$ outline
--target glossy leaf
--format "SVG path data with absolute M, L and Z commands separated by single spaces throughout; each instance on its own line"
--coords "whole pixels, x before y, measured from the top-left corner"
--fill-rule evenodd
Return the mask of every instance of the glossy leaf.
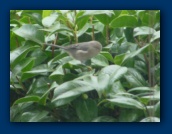
M 111 16 L 111 14 L 114 14 L 113 11 L 109 10 L 86 10 L 82 16 L 93 15 L 105 14 L 109 16 Z
M 88 85 L 90 84 L 85 83 L 87 82 L 81 81 L 75 80 L 77 81 L 72 81 L 66 82 L 63 84 L 62 84 L 55 89 L 54 91 L 54 95 L 52 100 L 52 104 L 53 102 L 55 105 L 56 101 L 58 103 L 59 100 L 64 101 L 66 102 L 67 99 L 67 104 L 68 103 L 74 99 L 78 96 L 82 94 L 83 93 L 93 90 L 94 90 L 93 88 Z
M 123 27 L 136 27 L 138 25 L 138 21 L 137 21 L 136 17 L 129 15 L 123 15 L 121 16 L 120 16 L 116 18 L 113 20 L 112 21 L 110 24 L 110 26 L 114 28 Z
M 31 70 L 34 64 L 34 59 L 32 58 L 26 58 L 22 60 L 21 59 L 20 63 L 19 63 L 14 67 L 13 71 L 13 75 L 21 74 L 22 72 L 26 71 Z
M 139 93 L 148 92 L 152 92 L 153 90 L 153 88 L 147 87 L 138 87 L 130 89 L 127 91 L 130 93 Z
M 152 42 L 160 38 L 160 31 L 156 31 L 153 35 L 150 41 L 151 42 Z
M 76 106 L 76 112 L 79 118 L 82 122 L 87 122 L 93 120 L 96 116 L 97 118 L 98 110 L 98 109 L 95 101 L 90 99 L 86 99 L 88 100 L 79 101 L 75 104 Z
M 133 35 L 134 37 L 142 35 L 147 35 L 154 34 L 156 31 L 152 28 L 144 26 L 145 27 L 140 27 L 134 28 L 134 34 Z
M 53 10 L 43 10 L 42 17 L 43 18 L 44 18 L 51 15 L 52 11 Z
M 42 31 L 41 31 L 35 26 L 31 24 L 28 24 L 24 25 L 17 29 L 13 30 L 13 32 L 19 36 L 20 36 L 26 39 L 26 40 L 30 40 L 36 42 L 37 42 L 37 43 L 42 45 L 44 42 L 44 35 Z
M 139 54 L 142 54 L 148 52 L 148 50 L 151 50 L 152 46 L 152 44 L 148 44 L 143 47 L 135 51 L 128 53 L 119 55 L 114 58 L 114 62 L 119 65 L 125 64 L 127 61 L 128 60 L 132 58 L 133 58 Z
M 160 100 L 155 106 L 155 116 L 159 117 L 160 119 Z
M 96 117 L 96 118 L 91 121 L 93 122 L 116 122 L 118 121 L 114 118 L 110 116 L 98 116 L 100 117 Z
M 21 122 L 38 122 L 47 116 L 48 112 L 49 111 L 34 111 L 30 112 L 24 112 L 21 117 L 22 121 L 21 119 Z
M 103 51 L 101 51 L 101 54 L 107 59 L 109 59 L 107 60 L 113 63 L 114 61 L 112 56 L 109 52 Z
M 52 69 L 48 68 L 47 65 L 42 64 L 42 65 L 36 67 L 29 71 L 23 72 L 21 79 L 23 80 L 23 81 L 29 78 L 33 77 L 37 75 L 44 75 L 45 73 L 52 72 Z
M 139 122 L 160 122 L 160 119 L 156 117 L 148 117 L 143 119 Z
M 15 101 L 14 104 L 14 105 L 17 104 L 21 103 L 34 102 L 38 102 L 40 98 L 37 96 L 27 96 L 22 98 L 21 98 Z
M 113 14 L 108 15 L 106 14 L 102 14 L 94 16 L 99 20 L 99 21 L 105 25 L 109 25 L 111 21 L 112 21 L 114 17 Z
M 104 67 L 109 65 L 107 64 L 109 64 L 107 59 L 103 56 L 104 55 L 99 54 L 98 55 L 94 57 L 91 59 L 92 63 L 92 65 L 100 66 Z
M 119 122 L 137 122 L 140 117 L 143 116 L 144 116 L 144 112 L 142 110 L 138 109 L 122 109 L 119 116 Z
M 127 72 L 127 68 L 126 67 L 122 67 L 117 65 L 111 65 L 109 66 L 108 66 L 104 68 L 100 71 L 100 75 L 108 74 L 110 77 L 110 82 L 109 80 L 110 85 L 114 82 L 119 79 Z
M 38 46 L 34 46 L 24 45 L 26 46 L 22 46 L 10 52 L 10 63 L 13 68 L 20 60 L 21 60 L 25 58 L 29 51 L 33 50 L 37 48 L 38 48 Z
M 51 16 L 44 17 L 42 21 L 42 23 L 45 27 L 49 27 L 52 26 L 53 22 L 54 23 L 58 16 L 56 15 L 49 15 Z
M 38 13 L 25 13 L 21 15 L 26 15 L 30 17 L 36 22 L 40 25 L 42 25 L 41 19 L 42 21 L 42 16 Z
M 111 103 L 120 107 L 127 108 L 135 108 L 144 110 L 145 109 L 143 105 L 138 101 L 134 99 L 126 97 L 123 97 L 119 96 L 121 97 L 116 97 L 112 99 L 107 99 L 107 101 Z
M 125 76 L 126 80 L 127 80 L 131 87 L 140 87 L 148 85 L 147 84 L 145 80 L 139 72 L 134 69 L 130 68 Z

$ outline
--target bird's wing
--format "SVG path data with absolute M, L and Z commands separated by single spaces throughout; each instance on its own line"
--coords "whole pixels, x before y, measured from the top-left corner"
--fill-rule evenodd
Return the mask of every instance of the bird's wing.
M 78 43 L 79 44 L 74 44 L 67 47 L 65 48 L 67 49 L 71 49 L 78 50 L 87 51 L 88 50 L 88 46 L 84 44 Z

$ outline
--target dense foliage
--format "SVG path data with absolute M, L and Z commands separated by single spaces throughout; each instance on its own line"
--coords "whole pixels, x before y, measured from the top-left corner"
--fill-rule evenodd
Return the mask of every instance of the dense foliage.
M 71 10 L 10 10 L 10 71 L 11 75 L 10 80 L 10 120 L 13 122 L 152 122 L 160 122 L 160 10 L 154 10 L 149 11 L 145 10 L 90 10 Z M 101 53 L 87 62 L 87 66 L 82 64 L 78 61 L 71 58 L 70 56 L 60 49 L 45 46 L 44 43 L 49 43 L 61 45 L 68 45 L 80 42 L 90 41 L 91 40 L 98 40 L 103 46 Z

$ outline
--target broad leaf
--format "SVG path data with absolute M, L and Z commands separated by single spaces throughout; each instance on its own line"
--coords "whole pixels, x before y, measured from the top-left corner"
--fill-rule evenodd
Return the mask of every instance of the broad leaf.
M 79 101 L 75 103 L 76 107 L 76 112 L 79 118 L 82 122 L 88 122 L 92 120 L 96 117 L 97 117 L 98 113 L 98 109 L 95 101 L 90 99 L 85 100 Z
M 39 47 L 40 46 L 36 46 L 24 45 L 26 46 L 22 46 L 10 52 L 10 65 L 13 67 L 21 60 L 25 58 L 29 51 L 31 51 Z
M 94 90 L 89 84 L 83 81 L 76 80 L 72 81 L 66 82 L 57 87 L 54 91 L 54 95 L 52 100 L 52 104 L 53 102 L 56 106 L 56 102 L 59 103 L 58 101 L 64 101 L 68 103 L 74 99 L 78 96 L 82 94 L 83 93 L 93 90 Z M 61 103 L 64 104 L 66 103 Z
M 147 83 L 141 74 L 136 70 L 132 68 L 128 68 L 128 71 L 126 75 L 125 76 L 126 80 L 127 80 L 131 88 L 132 87 L 140 87 L 147 86 Z
M 160 118 L 154 117 L 148 117 L 143 119 L 139 122 L 160 122 Z
M 128 60 L 133 58 L 139 54 L 147 53 L 147 52 L 152 50 L 152 44 L 148 44 L 143 47 L 135 51 L 128 53 L 115 56 L 114 61 L 116 64 L 121 65 L 125 64 Z
M 120 16 L 116 18 L 113 20 L 112 21 L 110 24 L 110 26 L 114 28 L 123 27 L 134 27 L 138 25 L 138 21 L 137 21 L 136 17 L 135 17 L 131 15 L 124 15 Z
M 31 24 L 27 24 L 22 26 L 18 29 L 13 30 L 13 32 L 19 36 L 20 36 L 26 39 L 26 40 L 30 40 L 38 43 L 39 44 L 43 44 L 44 42 L 44 35 L 42 31 L 41 31 L 35 26 Z
M 28 112 L 24 112 L 21 117 L 21 122 L 42 122 L 40 121 L 48 115 L 48 111 L 38 111 L 36 110 L 31 112 L 30 111 Z
M 92 63 L 92 65 L 104 67 L 109 65 L 108 61 L 102 54 L 98 54 L 98 55 L 94 57 L 91 59 Z
M 135 37 L 141 35 L 147 35 L 154 34 L 156 31 L 152 28 L 144 26 L 142 27 L 138 27 L 134 28 L 134 32 L 133 36 Z
M 21 98 L 15 101 L 14 104 L 15 105 L 16 104 L 23 103 L 34 102 L 38 102 L 40 98 L 37 96 L 27 96 L 22 98 Z
M 52 69 L 48 68 L 47 65 L 43 64 L 41 65 L 36 67 L 29 71 L 23 72 L 21 79 L 23 81 L 24 81 L 29 78 L 33 77 L 37 75 L 44 75 L 48 73 L 48 72 L 52 72 Z
M 110 116 L 98 116 L 100 117 L 96 117 L 96 118 L 91 121 L 93 122 L 116 122 L 118 121 L 114 118 Z
M 140 103 L 140 102 L 136 100 L 131 98 L 125 97 L 119 96 L 121 97 L 116 97 L 112 99 L 107 99 L 107 101 L 117 106 L 125 108 L 135 108 L 144 110 L 145 109 L 144 105 Z
M 44 18 L 43 17 L 42 23 L 45 27 L 49 27 L 52 26 L 53 22 L 54 23 L 58 16 L 56 15 L 52 15 L 48 16 Z

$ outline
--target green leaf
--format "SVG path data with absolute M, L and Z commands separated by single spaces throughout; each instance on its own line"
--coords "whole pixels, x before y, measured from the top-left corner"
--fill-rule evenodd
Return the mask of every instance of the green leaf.
M 155 106 L 155 116 L 159 117 L 160 119 L 160 100 Z
M 127 40 L 127 42 L 135 42 L 133 36 L 133 28 L 126 28 L 125 30 L 124 28 L 124 33 Z
M 40 25 L 42 25 L 41 19 L 42 21 L 42 16 L 38 13 L 24 13 L 21 15 L 25 15 L 31 17 L 34 21 Z
M 119 122 L 137 122 L 138 120 L 139 119 L 141 118 L 139 117 L 145 116 L 144 113 L 144 111 L 139 109 L 120 109 Z
M 121 65 L 125 64 L 128 60 L 133 58 L 139 54 L 147 53 L 147 52 L 151 51 L 152 45 L 153 44 L 148 44 L 143 47 L 135 51 L 128 53 L 115 56 L 114 60 L 115 64 Z
M 134 94 L 145 93 L 149 93 L 153 92 L 153 88 L 149 87 L 137 87 L 135 88 L 129 89 L 127 92 Z
M 139 122 L 160 122 L 160 118 L 154 117 L 148 117 L 143 119 Z
M 109 24 L 112 20 L 114 18 L 113 14 L 108 15 L 106 14 L 102 14 L 94 16 L 102 23 L 105 25 L 109 25 Z
M 86 16 L 90 15 L 88 16 L 93 15 L 101 15 L 99 14 L 103 15 L 101 14 L 107 14 L 105 15 L 111 16 L 111 14 L 114 14 L 112 10 L 86 10 L 84 14 L 81 16 Z
M 82 18 L 82 16 L 84 12 L 84 11 L 79 10 L 79 12 L 77 14 L 76 19 L 76 23 L 78 27 L 78 29 L 82 29 L 88 21 L 89 17 L 90 16 L 83 16 Z
M 10 30 L 10 51 L 11 51 L 17 48 L 19 44 L 20 43 L 16 43 L 16 40 L 18 40 L 18 42 L 23 42 L 24 40 L 24 39 L 15 35 L 13 31 L 12 33 L 12 30 Z
M 44 51 L 43 51 L 39 48 L 34 49 L 30 54 L 30 58 L 31 56 L 35 61 L 35 66 L 37 66 L 44 62 L 46 62 L 47 57 L 48 59 L 48 54 Z
M 65 101 L 68 100 L 67 103 L 73 100 L 74 99 L 79 95 L 81 95 L 81 94 L 89 91 L 94 90 L 90 85 L 89 87 L 89 84 L 83 81 L 77 80 L 72 81 L 66 82 L 57 87 L 54 91 L 54 97 L 53 95 L 52 104 L 53 102 L 56 106 L 56 101 L 58 102 L 59 100 L 67 102 Z
M 137 21 L 136 17 L 135 17 L 131 15 L 123 15 L 121 16 L 120 16 L 111 21 L 110 26 L 114 28 L 123 27 L 136 27 L 138 25 L 138 21 Z
M 143 105 L 138 101 L 134 99 L 126 97 L 119 96 L 121 97 L 116 97 L 112 99 L 106 99 L 107 101 L 117 106 L 125 108 L 134 108 L 144 110 L 145 109 L 144 106 L 145 105 Z
M 152 42 L 160 38 L 160 31 L 155 31 L 157 32 L 153 33 L 153 35 L 150 41 L 151 42 Z
M 52 25 L 56 20 L 58 16 L 59 15 L 53 15 L 55 14 L 48 16 L 43 18 L 42 20 L 42 24 L 46 27 L 48 27 L 52 26 Z
M 79 37 L 85 33 L 88 29 L 90 26 L 87 22 L 82 28 L 83 29 L 78 30 L 77 35 L 77 37 Z
M 42 31 L 41 31 L 35 26 L 31 24 L 27 24 L 25 25 L 24 25 L 17 29 L 13 30 L 13 31 L 15 34 L 24 38 L 27 40 L 31 40 L 32 41 L 37 42 L 37 43 L 42 45 L 44 42 L 44 35 Z
M 99 54 L 97 55 L 91 59 L 92 63 L 92 65 L 104 67 L 109 65 L 108 60 L 101 54 Z
M 64 75 L 64 71 L 62 67 L 62 65 L 58 66 L 55 70 L 56 71 L 53 71 L 51 75 L 50 74 L 49 78 L 52 79 L 56 76 L 58 77 L 59 76 L 63 76 Z
M 110 116 L 98 116 L 100 117 L 96 117 L 96 118 L 91 121 L 93 122 L 116 122 L 118 121 L 114 118 Z
M 89 82 L 88 83 L 93 89 L 97 90 L 99 96 L 101 99 L 102 93 L 103 95 L 105 91 L 108 87 L 109 81 L 110 76 L 108 74 L 104 74 L 102 75 L 98 75 L 98 77 L 96 76 L 90 75 L 83 78 L 83 79 L 85 82 Z
M 67 53 L 62 53 L 62 54 L 59 54 L 56 56 L 51 60 L 48 62 L 48 66 L 51 66 L 54 63 L 56 64 L 56 63 L 60 63 L 62 66 L 64 63 L 66 63 L 71 60 L 71 57 L 69 57 Z M 62 62 L 61 59 L 65 60 Z M 70 58 L 70 60 L 67 59 Z M 63 59 L 64 57 L 65 59 Z M 68 56 L 68 57 L 67 56 Z M 66 57 L 66 58 L 65 57 Z M 60 61 L 59 60 L 60 60 Z M 63 64 L 62 63 L 63 63 Z
M 147 86 L 147 84 L 145 80 L 141 74 L 136 70 L 132 68 L 128 68 L 128 71 L 126 75 L 125 76 L 126 79 L 130 85 L 130 87 L 138 87 Z
M 45 76 L 40 76 L 42 77 L 32 79 L 32 82 L 30 86 L 29 85 L 29 90 L 27 91 L 27 95 L 36 95 L 42 97 L 43 94 L 49 89 L 49 85 L 51 81 Z
M 60 29 L 61 26 L 59 22 L 55 22 L 54 24 L 47 27 L 48 28 L 39 29 L 41 30 L 49 32 L 53 32 L 48 36 L 52 35 L 55 31 L 61 30 Z
M 108 60 L 113 63 L 114 61 L 112 55 L 108 52 L 104 51 L 100 51 L 102 52 L 99 54 L 101 54 Z
M 51 86 L 41 97 L 39 101 L 40 104 L 45 105 L 46 105 L 46 102 L 48 95 L 50 92 L 51 91 L 55 88 L 59 86 L 58 85 L 56 82 L 53 82 L 51 85 Z
M 21 79 L 23 81 L 27 80 L 29 78 L 33 77 L 37 75 L 44 75 L 48 73 L 48 72 L 52 72 L 52 69 L 48 68 L 46 64 L 41 64 L 41 65 L 34 68 L 30 71 L 23 72 Z
M 14 102 L 14 106 L 16 104 L 22 103 L 33 102 L 37 102 L 41 99 L 37 96 L 26 96 L 24 97 L 19 99 Z
M 22 46 L 10 52 L 10 64 L 12 68 L 21 60 L 25 58 L 28 52 L 33 50 L 39 47 L 40 46 L 36 46 L 24 45 L 26 46 Z
M 73 36 L 73 31 L 65 25 L 64 24 L 60 24 L 59 26 L 58 22 L 56 23 L 47 29 L 39 29 L 41 30 L 48 31 L 52 32 L 49 34 L 49 36 L 57 32 L 58 32 L 63 35 L 67 37 L 69 36 Z M 60 25 L 60 29 L 59 27 Z
M 101 98 L 102 94 L 109 94 L 109 92 L 112 93 L 110 90 L 113 83 L 119 79 L 127 72 L 127 68 L 118 66 L 116 65 L 113 65 L 105 67 L 99 72 L 98 76 L 88 75 L 84 77 L 83 78 L 84 82 L 87 82 L 89 86 L 90 86 L 94 89 L 96 89 L 100 98 Z
M 28 112 L 24 112 L 21 117 L 21 122 L 42 122 L 40 121 L 48 115 L 48 111 L 42 111 L 44 110 L 40 111 L 34 110 L 36 111 Z
M 117 65 L 111 65 L 106 67 L 105 67 L 100 71 L 100 75 L 102 75 L 106 74 L 110 75 L 110 77 L 109 84 L 112 85 L 113 83 L 114 82 L 119 79 L 126 73 L 127 73 L 127 68 L 126 67 L 122 67 Z
M 31 70 L 34 64 L 34 59 L 32 58 L 26 58 L 24 59 L 23 59 L 14 67 L 12 71 L 13 73 L 13 75 L 21 74 L 24 70 L 25 71 Z
M 48 16 L 50 16 L 53 11 L 54 10 L 43 10 L 42 14 L 42 18 L 44 18 Z
M 77 101 L 75 104 L 76 106 L 76 111 L 77 115 L 82 122 L 87 122 L 92 121 L 96 116 L 97 118 L 98 113 L 98 109 L 95 101 L 90 99 L 86 99 L 88 100 Z
M 118 93 L 118 94 L 121 93 L 125 93 L 126 91 L 123 86 L 121 82 L 119 81 L 117 81 L 113 83 L 112 86 L 111 90 L 108 90 L 106 94 L 108 95 L 106 96 L 112 97 Z
M 134 34 L 133 35 L 134 37 L 142 35 L 147 35 L 154 34 L 156 31 L 152 28 L 145 26 L 141 27 L 138 27 L 134 28 Z

